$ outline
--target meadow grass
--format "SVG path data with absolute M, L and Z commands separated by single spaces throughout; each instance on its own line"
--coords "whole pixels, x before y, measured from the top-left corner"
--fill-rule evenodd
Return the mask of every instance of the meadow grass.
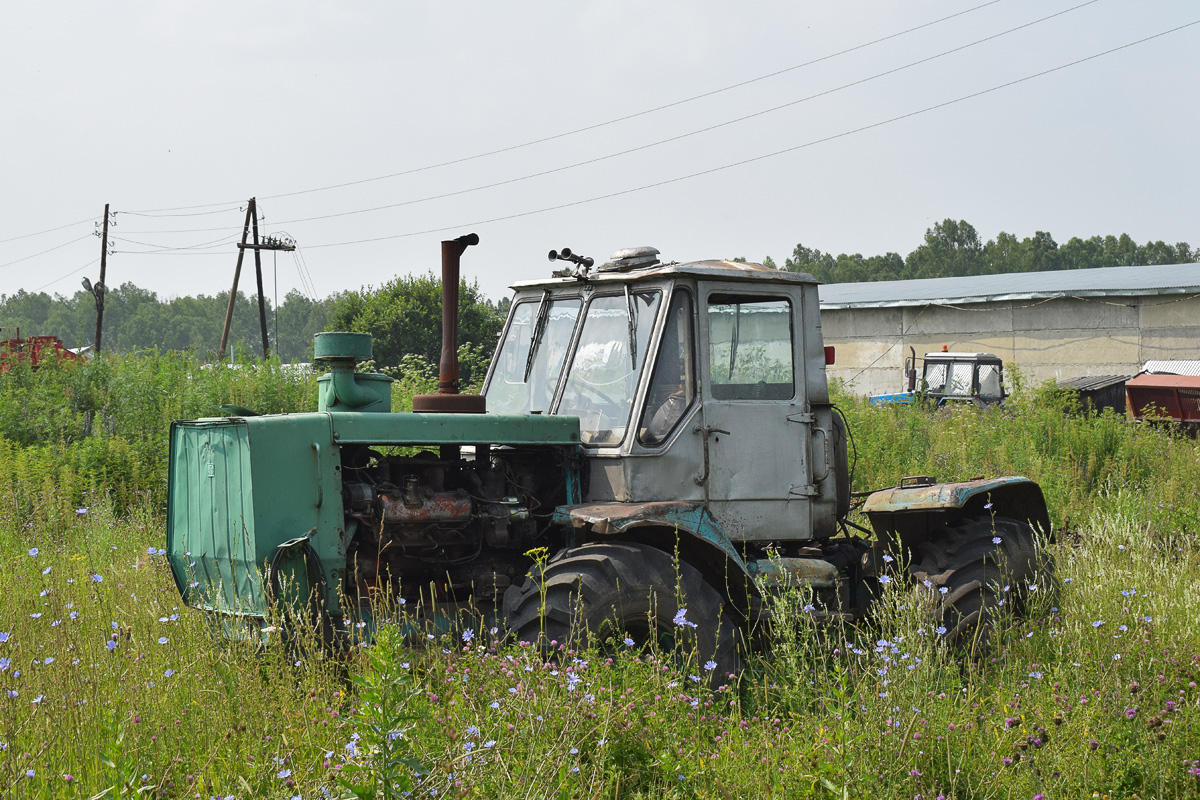
M 1200 797 L 1200 631 L 1194 626 L 1200 606 L 1200 460 L 1194 440 L 1113 417 L 1075 415 L 1069 399 L 1051 391 L 1031 392 L 1001 411 L 880 409 L 839 397 L 857 438 L 856 488 L 879 488 L 908 473 L 950 479 L 1021 472 L 1043 484 L 1058 531 L 1051 544 L 1058 580 L 1032 590 L 1033 620 L 1006 619 L 991 657 L 965 665 L 941 644 L 920 598 L 899 579 L 882 588 L 875 618 L 859 626 L 815 625 L 800 591 L 779 596 L 766 648 L 748 656 L 746 672 L 713 691 L 705 669 L 649 646 L 546 654 L 481 627 L 413 641 L 402 624 L 385 626 L 375 643 L 336 659 L 272 642 L 263 648 L 214 636 L 202 614 L 183 607 L 165 560 L 158 453 L 137 448 L 155 437 L 93 410 L 89 431 L 60 422 L 56 440 L 0 440 L 0 570 L 0 796 L 27 798 L 160 797 L 338 797 L 357 789 L 362 796 L 691 797 Z M 163 389 L 139 414 L 157 421 L 217 401 L 265 407 L 264 398 L 294 396 L 245 374 L 222 375 L 195 401 L 180 400 L 183 372 L 174 379 L 146 378 Z M 125 496 L 93 464 L 64 458 L 75 447 L 110 447 L 95 464 L 128 464 L 112 474 L 147 476 Z

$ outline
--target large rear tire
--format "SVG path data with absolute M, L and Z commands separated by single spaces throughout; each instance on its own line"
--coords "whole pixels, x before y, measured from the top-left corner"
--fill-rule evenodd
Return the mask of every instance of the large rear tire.
M 727 611 L 722 596 L 692 567 L 649 545 L 633 543 L 592 543 L 560 552 L 539 571 L 533 571 L 523 585 L 508 588 L 502 607 L 509 628 L 521 640 L 547 647 L 553 642 L 575 648 L 593 643 L 603 648 L 624 647 L 622 640 L 629 636 L 639 647 L 656 640 L 662 650 L 682 659 L 695 659 L 695 665 L 702 675 L 706 664 L 716 664 L 707 671 L 710 685 L 728 684 L 730 675 L 740 672 L 739 629 Z
M 997 623 L 1006 616 L 1022 617 L 1026 615 L 1029 586 L 1039 584 L 1050 585 L 1050 575 L 1039 574 L 1052 570 L 1051 561 L 1039 557 L 1034 530 L 1027 522 L 1003 517 L 977 517 L 958 520 L 943 527 L 915 548 L 909 568 L 917 583 L 917 589 L 928 596 L 948 645 L 977 659 L 988 652 Z

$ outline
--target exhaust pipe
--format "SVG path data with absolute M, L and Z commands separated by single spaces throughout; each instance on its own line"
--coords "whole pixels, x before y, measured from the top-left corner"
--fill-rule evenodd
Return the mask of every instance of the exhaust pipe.
M 457 355 L 457 335 L 460 274 L 460 258 L 466 248 L 480 243 L 478 235 L 473 233 L 441 242 L 442 259 L 442 343 L 439 370 L 438 394 L 413 396 L 413 412 L 428 413 L 486 413 L 486 401 L 482 395 L 459 394 L 459 365 Z

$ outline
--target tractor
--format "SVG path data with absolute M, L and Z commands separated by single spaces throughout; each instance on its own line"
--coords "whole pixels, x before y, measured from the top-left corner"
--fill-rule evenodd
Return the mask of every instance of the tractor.
M 1003 361 L 995 354 L 974 352 L 952 352 L 944 344 L 941 352 L 928 353 L 920 360 L 923 364 L 919 387 L 917 376 L 918 359 L 914 348 L 910 347 L 910 356 L 906 358 L 903 372 L 907 382 L 906 390 L 896 393 L 874 395 L 869 398 L 871 405 L 910 404 L 923 399 L 939 407 L 951 403 L 970 403 L 982 409 L 1002 404 L 1007 395 L 1002 382 Z
M 169 460 L 168 557 L 185 603 L 206 610 L 230 635 L 265 637 L 276 605 L 298 608 L 332 642 L 367 633 L 401 602 L 429 625 L 449 631 L 466 609 L 524 642 L 561 645 L 592 637 L 683 642 L 721 675 L 738 671 L 741 648 L 771 613 L 773 595 L 791 588 L 811 593 L 813 615 L 854 621 L 866 615 L 886 570 L 902 564 L 954 645 L 985 639 L 1007 596 L 1019 612 L 1023 594 L 1001 596 L 1005 583 L 1021 589 L 1039 579 L 1039 535 L 1050 531 L 1047 508 L 1039 485 L 1021 476 L 943 483 L 926 476 L 905 477 L 890 488 L 853 498 L 849 430 L 827 391 L 826 368 L 835 355 L 822 341 L 817 283 L 811 276 L 726 260 L 666 262 L 652 246 L 619 250 L 603 265 L 565 249 L 548 254 L 559 270 L 513 286 L 515 295 L 480 395 L 459 393 L 456 328 L 460 256 L 479 240 L 474 234 L 443 242 L 443 344 L 437 393 L 414 397 L 412 412 L 391 412 L 390 377 L 356 369 L 371 353 L 370 335 L 341 332 L 316 334 L 315 361 L 322 365 L 317 412 L 208 418 L 172 423 Z M 854 498 L 870 528 L 848 519 Z

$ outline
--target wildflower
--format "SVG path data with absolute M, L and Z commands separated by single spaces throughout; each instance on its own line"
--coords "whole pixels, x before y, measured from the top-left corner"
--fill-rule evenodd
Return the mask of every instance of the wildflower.
M 462 635 L 462 639 L 464 643 L 469 643 L 474 637 L 474 632 L 469 629 L 463 631 Z
M 939 593 L 943 594 L 943 595 L 948 593 L 948 587 L 942 586 L 944 587 L 939 587 Z
M 176 674 L 176 671 L 172 669 L 167 669 L 164 674 L 164 677 L 169 678 Z
M 15 698 L 19 696 L 19 691 L 15 690 L 8 690 L 6 695 L 10 698 Z
M 494 710 L 498 709 L 500 705 L 498 701 L 494 701 L 490 704 L 490 708 Z
M 1124 713 L 1126 718 L 1129 720 L 1133 720 L 1137 714 L 1137 708 L 1127 708 Z
M 1040 680 L 1043 676 L 1043 673 L 1039 671 L 1034 671 L 1029 673 L 1029 677 Z
M 496 745 L 496 740 L 489 740 L 482 745 L 486 749 L 490 749 Z
M 930 580 L 926 579 L 925 578 L 922 582 L 923 586 L 927 588 L 931 588 L 933 584 Z
M 711 671 L 715 669 L 717 665 L 715 661 L 711 660 L 707 660 L 704 666 L 705 671 Z
M 10 635 L 8 632 L 0 632 L 0 643 L 5 643 L 9 641 Z
M 993 507 L 993 503 L 990 501 L 984 505 L 984 509 L 987 510 L 991 509 Z
M 997 536 L 992 538 L 992 543 L 996 545 L 998 545 L 1002 543 L 1002 541 L 1001 537 Z
M 117 644 L 115 640 L 110 640 L 106 642 L 106 647 L 110 652 L 116 650 Z
M 885 562 L 887 563 L 891 563 L 895 560 L 894 559 L 893 557 L 885 553 L 882 557 Z
M 936 633 L 939 635 L 945 635 L 947 631 L 947 628 L 943 626 L 936 627 Z
M 5 671 L 10 667 L 11 662 L 11 658 L 0 658 L 0 672 Z
M 165 644 L 169 641 L 167 637 L 160 637 L 157 642 L 161 645 Z
M 277 775 L 277 779 L 285 779 L 291 776 L 292 771 L 286 768 L 281 770 Z
M 356 628 L 357 628 L 361 629 L 366 627 L 367 623 L 364 621 L 360 621 L 356 623 Z
M 55 658 L 51 656 L 48 656 L 44 659 L 43 664 L 48 665 L 52 664 L 55 660 Z
M 42 572 L 43 575 L 47 575 L 51 572 L 52 568 L 50 567 L 46 567 Z
M 1092 623 L 1093 628 L 1098 628 L 1104 624 L 1104 620 L 1097 620 Z
M 88 508 L 85 507 L 74 510 L 77 515 L 84 515 L 88 513 Z
M 39 619 L 42 615 L 41 611 L 29 614 L 30 618 L 35 619 Z
M 687 627 L 696 628 L 697 624 L 687 620 L 686 617 L 686 607 L 680 607 L 673 619 L 673 623 L 677 626 L 682 627 Z
M 472 725 L 467 727 L 465 732 L 469 736 L 476 736 L 480 733 L 480 729 L 476 726 Z
M 43 597 L 49 594 L 50 593 L 50 589 L 44 589 L 40 592 L 39 596 Z
M 571 755 L 577 755 L 579 751 L 578 750 L 577 748 L 571 747 L 569 751 L 570 756 Z
M 33 778 L 36 774 L 34 768 L 33 770 L 32 768 L 27 770 L 25 774 L 27 778 Z
M 69 618 L 73 620 L 77 618 L 79 614 L 78 613 L 77 611 L 71 611 L 69 615 Z
M 891 577 L 887 574 L 879 576 L 879 582 L 884 585 L 891 583 Z
M 39 695 L 30 702 L 35 705 L 40 705 L 46 696 L 44 695 Z
M 624 644 L 628 647 L 632 647 L 635 643 L 633 639 L 629 637 L 625 637 Z
M 39 548 L 35 547 L 28 550 L 28 555 L 31 557 L 37 557 L 39 554 Z

